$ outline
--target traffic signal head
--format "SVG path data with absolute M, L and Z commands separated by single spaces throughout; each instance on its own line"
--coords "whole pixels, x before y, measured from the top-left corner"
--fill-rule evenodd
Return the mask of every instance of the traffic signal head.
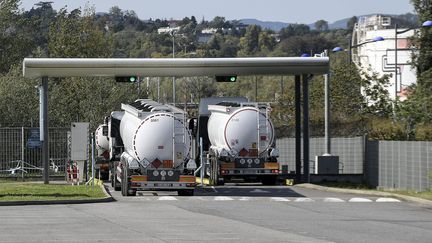
M 115 78 L 117 83 L 118 82 L 123 82 L 134 83 L 139 82 L 138 77 L 136 76 L 116 76 Z
M 236 82 L 237 78 L 237 76 L 235 75 L 229 75 L 227 76 L 216 76 L 215 78 L 217 83 L 218 82 Z

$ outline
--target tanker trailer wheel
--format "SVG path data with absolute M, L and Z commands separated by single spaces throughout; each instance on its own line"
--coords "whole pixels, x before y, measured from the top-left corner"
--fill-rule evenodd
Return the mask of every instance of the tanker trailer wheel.
M 121 185 L 119 181 L 118 182 L 117 177 L 115 173 L 113 173 L 112 177 L 111 175 L 111 179 L 112 187 L 113 187 L 115 191 L 120 191 L 121 189 Z
M 130 188 L 129 169 L 128 169 L 127 165 L 125 169 L 124 167 L 122 181 L 121 185 L 122 195 L 125 196 L 136 196 L 136 190 L 130 189 Z
M 178 190 L 178 196 L 193 196 L 194 194 L 194 189 L 185 189 L 181 190 Z
M 277 183 L 277 176 L 263 176 L 261 179 L 262 184 L 265 185 L 276 185 Z

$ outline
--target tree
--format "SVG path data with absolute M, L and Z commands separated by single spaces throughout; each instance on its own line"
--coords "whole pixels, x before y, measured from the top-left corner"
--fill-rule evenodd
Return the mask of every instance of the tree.
M 356 16 L 354 16 L 350 18 L 347 23 L 347 29 L 351 31 L 355 28 L 354 27 L 358 20 Z
M 25 24 L 26 24 L 25 20 L 20 16 L 20 12 L 18 9 L 19 0 L 5 0 L 0 2 L 0 12 L 0 73 L 6 73 L 12 65 L 20 63 L 25 56 L 31 53 L 31 45 L 32 47 L 31 37 L 26 34 Z
M 327 31 L 329 27 L 328 24 L 328 22 L 324 20 L 320 20 L 316 21 L 314 25 L 315 26 L 315 30 L 316 29 L 319 31 Z
M 256 25 L 249 25 L 246 29 L 246 31 L 245 36 L 240 38 L 240 49 L 238 53 L 239 56 L 250 56 L 257 52 L 259 49 L 259 36 L 261 31 L 261 27 Z

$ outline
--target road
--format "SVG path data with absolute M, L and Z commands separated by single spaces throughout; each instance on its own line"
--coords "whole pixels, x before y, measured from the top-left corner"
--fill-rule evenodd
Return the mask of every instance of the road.
M 111 191 L 117 201 L 109 203 L 72 205 L 18 206 L 0 207 L 0 242 L 160 242 L 417 242 L 432 242 L 432 208 L 417 204 L 394 199 L 326 192 L 306 188 L 277 186 L 268 187 L 253 185 L 245 186 L 227 185 L 222 187 L 201 189 L 192 197 L 180 197 L 171 192 L 144 192 L 135 197 L 123 197 L 117 192 Z

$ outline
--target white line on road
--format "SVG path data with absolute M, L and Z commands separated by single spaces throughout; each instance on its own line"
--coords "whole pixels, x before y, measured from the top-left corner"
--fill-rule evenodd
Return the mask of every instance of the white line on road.
M 177 200 L 177 198 L 172 196 L 162 196 L 157 199 L 159 200 L 163 200 L 170 201 Z
M 339 198 L 334 198 L 328 197 L 330 198 L 324 198 L 324 200 L 322 201 L 327 202 L 345 202 L 345 201 Z
M 269 199 L 272 201 L 285 202 L 289 202 L 290 200 L 286 198 L 280 197 L 273 197 Z
M 256 189 L 249 192 L 254 193 L 269 193 L 269 191 L 267 191 L 260 189 Z
M 376 199 L 376 202 L 400 202 L 400 200 L 392 198 L 380 198 Z
M 252 198 L 248 197 L 242 197 L 238 200 L 241 201 L 248 201 Z
M 347 202 L 372 202 L 372 201 L 371 199 L 363 198 L 352 198 Z
M 314 202 L 314 200 L 310 198 L 297 198 L 293 201 L 296 202 Z
M 234 200 L 233 198 L 224 196 L 217 196 L 213 199 L 216 201 L 230 201 Z

